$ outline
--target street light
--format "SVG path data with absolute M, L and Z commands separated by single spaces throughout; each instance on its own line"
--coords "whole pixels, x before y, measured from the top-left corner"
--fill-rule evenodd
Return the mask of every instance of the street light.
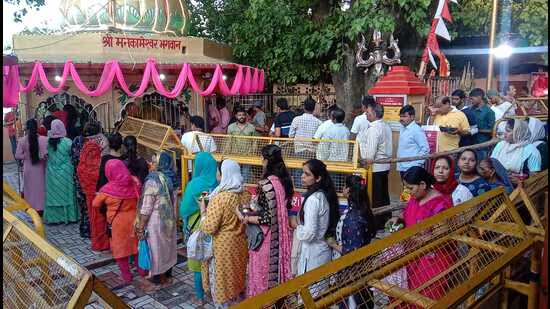
M 508 58 L 512 55 L 513 51 L 512 47 L 508 44 L 507 43 L 503 43 L 496 48 L 491 51 L 494 55 L 496 58 L 503 59 Z

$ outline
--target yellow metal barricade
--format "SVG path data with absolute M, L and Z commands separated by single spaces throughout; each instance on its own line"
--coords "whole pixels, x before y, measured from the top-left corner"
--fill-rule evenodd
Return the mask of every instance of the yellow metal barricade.
M 87 302 L 92 292 L 92 275 L 71 258 L 67 256 L 50 244 L 42 237 L 4 208 L 3 217 L 3 308 L 83 308 Z
M 501 271 L 534 245 L 535 241 L 502 188 L 486 193 L 382 239 L 280 285 L 262 294 L 239 303 L 233 308 L 328 308 L 335 305 L 350 309 L 352 301 L 357 306 L 372 308 L 375 304 L 379 308 L 448 308 L 457 306 L 464 308 L 475 306 L 500 289 L 505 288 L 504 281 L 499 281 Z
M 522 116 L 515 116 L 517 115 L 511 116 L 507 116 L 503 117 L 495 122 L 495 123 L 492 130 L 492 134 L 493 138 L 497 137 L 502 138 L 502 136 L 498 136 L 498 129 L 501 124 L 502 123 L 507 121 L 511 119 L 516 119 L 527 120 L 528 117 L 531 117 L 536 118 L 543 122 L 547 122 L 548 116 L 547 112 L 546 114 L 541 114 Z
M 186 151 L 177 135 L 170 126 L 155 122 L 132 117 L 126 117 L 120 127 L 118 132 L 124 137 L 130 135 L 135 136 L 138 142 L 138 154 L 149 162 L 152 156 L 153 155 L 163 151 L 166 151 L 172 154 L 174 164 L 176 164 L 178 158 Z M 182 173 L 182 189 L 183 187 L 183 183 L 187 181 L 187 173 Z M 181 164 L 182 172 L 188 169 L 183 167 L 187 162 L 182 161 Z
M 3 208 L 11 212 L 18 211 L 25 212 L 32 220 L 36 231 L 41 237 L 45 238 L 44 226 L 41 218 L 37 211 L 30 206 L 23 198 L 12 189 L 5 180 L 3 183 Z
M 316 158 L 323 161 L 331 175 L 337 191 L 341 192 L 344 186 L 345 176 L 354 174 L 359 175 L 368 180 L 368 169 L 359 166 L 359 147 L 356 141 L 329 140 L 264 137 L 238 136 L 199 133 L 195 135 L 193 148 L 210 152 L 218 162 L 227 159 L 233 159 L 241 165 L 244 179 L 247 186 L 255 186 L 262 177 L 263 172 L 261 149 L 265 146 L 271 144 L 278 145 L 281 149 L 285 163 L 293 179 L 296 191 L 305 191 L 300 179 L 303 163 L 309 159 Z M 184 154 L 181 161 L 194 160 L 194 154 Z M 368 195 L 372 197 L 372 191 Z M 368 185 L 369 189 L 373 186 Z
M 44 226 L 38 213 L 4 181 L 3 192 L 3 308 L 83 308 L 89 301 L 92 291 L 101 299 L 102 304 L 121 309 L 130 308 L 101 281 L 70 257 L 64 254 L 46 240 Z M 23 211 L 33 219 L 34 231 L 11 212 Z
M 543 222 L 547 215 L 548 207 L 547 193 L 548 191 L 548 170 L 543 171 L 535 174 L 523 181 L 510 195 L 511 202 L 517 207 L 525 207 L 529 214 L 528 230 L 535 235 L 538 236 L 541 241 L 544 237 L 545 231 Z

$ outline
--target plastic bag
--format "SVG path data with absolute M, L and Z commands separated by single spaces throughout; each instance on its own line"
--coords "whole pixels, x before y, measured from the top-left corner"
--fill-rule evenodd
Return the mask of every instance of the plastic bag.
M 150 270 L 151 268 L 151 260 L 149 247 L 147 241 L 144 239 L 140 240 L 139 239 L 138 248 L 138 266 L 142 269 L 146 270 Z
M 193 232 L 189 238 L 187 242 L 187 257 L 195 260 L 202 261 L 207 260 L 212 257 L 212 240 L 211 236 L 199 230 Z

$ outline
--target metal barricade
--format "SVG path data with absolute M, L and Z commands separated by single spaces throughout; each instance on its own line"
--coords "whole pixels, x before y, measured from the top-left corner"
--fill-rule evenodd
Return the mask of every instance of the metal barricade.
M 359 147 L 356 141 L 330 140 L 287 138 L 239 136 L 200 133 L 195 135 L 193 149 L 209 151 L 218 162 L 227 159 L 233 159 L 241 165 L 243 177 L 247 186 L 256 186 L 257 182 L 261 179 L 263 174 L 261 149 L 266 145 L 275 144 L 281 148 L 284 161 L 292 176 L 296 191 L 305 191 L 300 180 L 303 163 L 309 159 L 316 158 L 321 160 L 326 164 L 335 185 L 337 192 L 341 192 L 344 186 L 345 176 L 353 174 L 359 175 L 368 180 L 368 169 L 359 166 Z M 181 161 L 194 160 L 194 154 L 184 154 Z
M 3 308 L 83 308 L 92 293 L 92 285 L 91 274 L 71 258 L 65 255 L 50 244 L 42 237 L 4 208 L 3 211 Z
M 32 220 L 36 231 L 41 237 L 45 238 L 45 232 L 43 223 L 41 218 L 37 211 L 30 206 L 20 195 L 16 193 L 5 180 L 3 183 L 3 208 L 11 212 L 20 211 L 26 213 Z
M 170 126 L 155 122 L 127 116 L 124 120 L 119 129 L 118 132 L 124 137 L 131 135 L 136 137 L 138 144 L 138 154 L 142 157 L 149 161 L 153 155 L 162 151 L 166 151 L 172 154 L 174 164 L 177 164 L 181 155 L 186 151 L 181 143 L 179 138 Z M 187 161 L 182 160 L 180 166 L 182 171 L 187 171 Z M 187 173 L 182 173 L 182 188 L 184 188 L 183 183 L 187 182 Z
M 517 258 L 534 245 L 535 240 L 529 232 L 503 189 L 499 188 L 488 192 L 473 199 L 390 235 L 278 286 L 264 293 L 237 304 L 232 308 L 327 308 L 331 307 L 350 308 L 352 301 L 357 307 L 374 308 L 444 308 L 457 307 L 462 308 L 475 307 L 499 290 L 506 287 L 500 273 Z M 500 212 L 496 218 L 491 218 L 496 212 Z
M 83 308 L 88 303 L 91 296 L 95 293 L 103 305 L 121 309 L 130 308 L 123 301 L 100 280 L 70 257 L 64 254 L 46 240 L 44 226 L 38 213 L 4 181 L 3 192 L 3 308 Z M 11 212 L 23 211 L 32 218 L 35 230 L 32 229 Z

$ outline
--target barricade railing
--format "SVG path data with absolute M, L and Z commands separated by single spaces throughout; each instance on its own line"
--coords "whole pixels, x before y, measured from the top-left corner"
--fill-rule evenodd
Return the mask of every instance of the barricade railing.
M 11 212 L 20 211 L 26 213 L 30 217 L 33 222 L 35 230 L 38 234 L 44 238 L 46 237 L 43 223 L 41 218 L 37 211 L 30 206 L 14 189 L 5 181 L 3 183 L 3 208 Z
M 301 182 L 301 171 L 303 163 L 309 159 L 316 158 L 322 160 L 327 166 L 338 192 L 343 191 L 345 175 L 356 174 L 367 179 L 367 169 L 359 167 L 359 147 L 356 141 L 328 140 L 289 138 L 261 137 L 250 136 L 239 136 L 198 133 L 195 137 L 192 147 L 198 151 L 203 150 L 209 151 L 218 162 L 227 159 L 233 159 L 241 165 L 246 186 L 255 186 L 262 177 L 262 160 L 261 150 L 265 145 L 276 144 L 281 148 L 283 157 L 292 177 L 297 191 L 306 191 Z M 194 159 L 194 154 L 187 154 L 182 157 L 182 161 Z
M 349 308 L 352 300 L 357 307 L 400 308 L 424 308 L 475 307 L 506 286 L 501 272 L 528 249 L 533 248 L 535 241 L 502 188 L 498 188 L 485 193 L 462 204 L 446 210 L 439 214 L 390 235 L 278 286 L 264 293 L 248 299 L 234 306 L 234 308 L 327 308 L 334 305 Z M 529 284 L 528 288 L 531 294 L 536 285 Z M 498 211 L 498 217 L 491 218 Z
M 103 305 L 121 309 L 130 308 L 126 303 L 94 275 L 69 256 L 62 252 L 46 240 L 44 228 L 40 217 L 33 208 L 11 188 L 5 181 L 3 187 L 4 191 L 3 226 L 3 308 L 84 308 L 89 302 L 92 292 L 98 296 Z M 34 230 L 11 212 L 23 211 L 32 218 L 34 225 Z
M 152 121 L 131 117 L 127 116 L 123 121 L 118 131 L 124 137 L 130 135 L 135 136 L 138 142 L 138 154 L 150 162 L 152 155 L 157 154 L 162 151 L 166 151 L 172 154 L 174 164 L 177 164 L 181 155 L 186 151 L 179 138 L 170 126 Z M 187 181 L 188 173 L 182 173 L 182 184 Z M 187 170 L 186 166 L 187 162 L 181 161 L 181 171 Z
M 516 115 L 527 115 L 532 116 L 541 115 L 547 116 L 548 112 L 548 97 L 546 96 L 544 97 L 525 97 L 517 98 L 513 105 L 516 109 Z
M 498 133 L 499 126 L 504 122 L 508 121 L 510 119 L 516 119 L 527 120 L 528 116 L 529 117 L 537 118 L 543 122 L 547 122 L 548 116 L 548 114 L 535 114 L 537 115 L 517 116 L 519 115 L 511 116 L 507 116 L 503 117 L 495 122 L 495 123 L 492 130 L 492 137 L 495 138 L 503 138 L 503 136 L 499 136 Z
M 522 268 L 515 265 L 509 265 L 503 273 L 502 280 L 506 288 L 503 292 L 502 299 L 503 305 L 508 304 L 509 294 L 508 290 L 512 290 L 527 297 L 528 299 L 528 308 L 536 308 L 536 301 L 537 297 L 536 293 L 538 286 L 542 281 L 536 279 L 541 267 L 541 248 L 546 236 L 548 226 L 543 223 L 547 219 L 548 203 L 548 170 L 545 170 L 532 176 L 521 182 L 515 190 L 509 196 L 512 203 L 522 215 L 523 209 L 527 210 L 527 214 L 522 217 L 528 231 L 537 242 L 529 256 L 530 260 L 529 271 L 531 274 L 532 279 L 528 284 L 514 279 L 518 277 L 517 272 Z M 498 211 L 491 217 L 495 218 L 498 214 Z M 542 267 L 547 267 L 547 265 L 542 265 Z
M 515 190 L 510 195 L 511 202 L 519 209 L 524 206 L 528 213 L 528 222 L 525 222 L 529 231 L 535 235 L 541 240 L 543 239 L 546 231 L 545 232 L 543 221 L 547 218 L 548 204 L 547 194 L 548 190 L 548 169 L 537 173 L 521 182 Z

